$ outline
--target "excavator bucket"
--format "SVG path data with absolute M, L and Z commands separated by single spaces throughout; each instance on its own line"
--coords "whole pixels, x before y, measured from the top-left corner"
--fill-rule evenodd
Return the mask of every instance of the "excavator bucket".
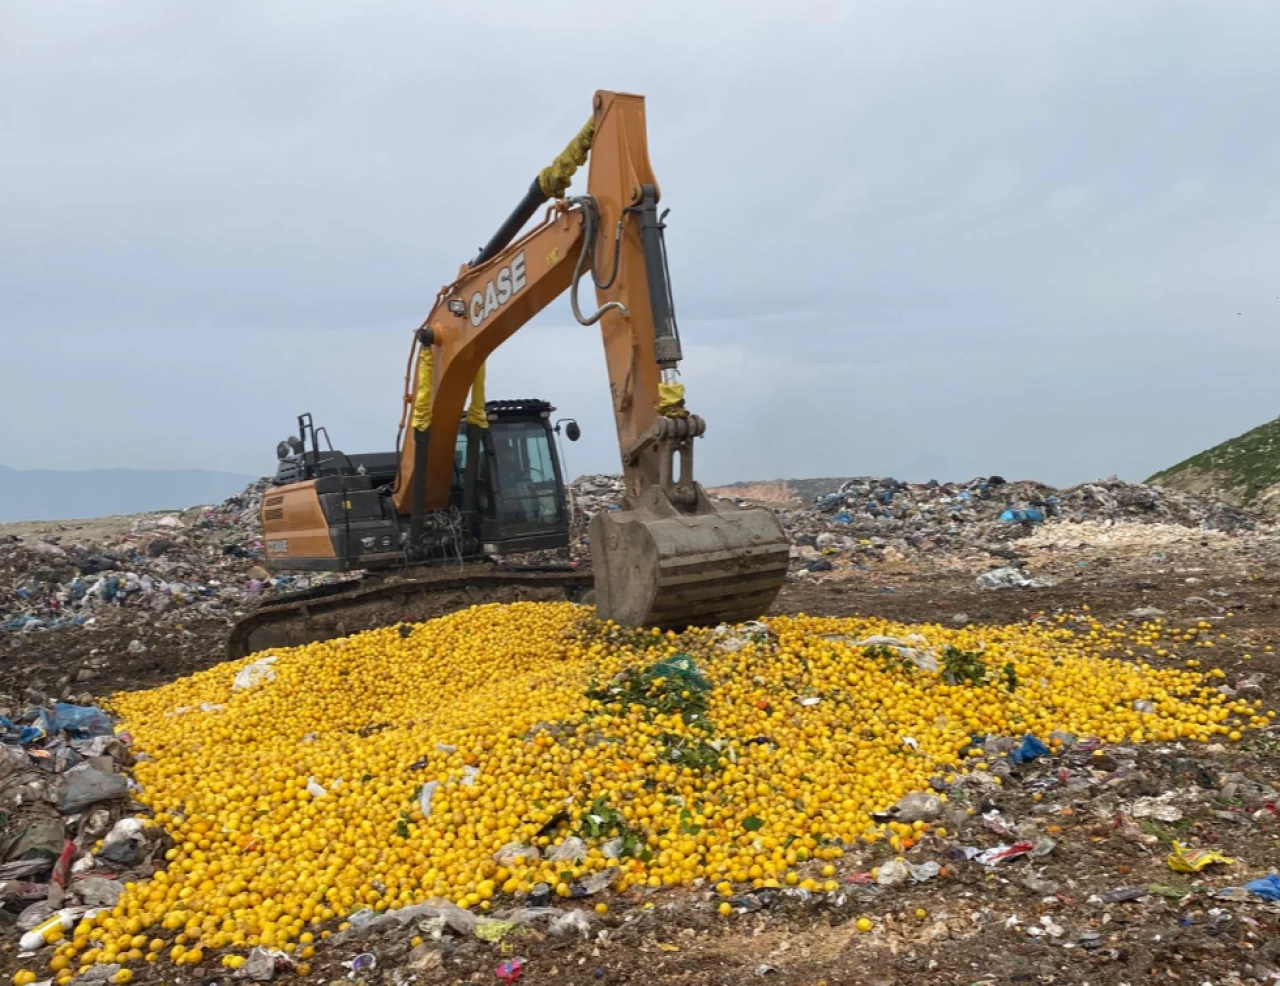
M 621 510 L 600 512 L 592 519 L 589 530 L 594 572 L 597 616 L 625 625 L 677 629 L 756 619 L 768 610 L 784 581 L 789 561 L 789 544 L 777 517 L 767 509 L 712 503 L 699 487 L 695 509 L 685 513 L 676 509 L 656 485 L 625 502 Z

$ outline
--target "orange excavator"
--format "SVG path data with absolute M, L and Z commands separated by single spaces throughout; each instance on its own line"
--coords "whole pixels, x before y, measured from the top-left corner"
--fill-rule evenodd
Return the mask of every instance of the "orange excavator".
M 332 448 L 326 429 L 301 415 L 298 434 L 279 444 L 276 481 L 263 498 L 262 517 L 267 565 L 271 570 L 364 572 L 360 579 L 333 582 L 277 597 L 248 614 L 230 635 L 233 656 L 424 617 L 478 601 L 593 596 L 598 616 L 626 625 L 677 628 L 756 618 L 770 606 L 785 577 L 788 540 L 772 512 L 712 501 L 693 477 L 693 443 L 705 430 L 704 420 L 687 409 L 677 370 L 682 356 L 669 279 L 659 187 L 648 158 L 644 99 L 636 95 L 599 91 L 589 121 L 550 166 L 540 172 L 517 207 L 482 249 L 438 295 L 430 313 L 414 333 L 396 452 L 351 455 Z M 511 556 L 569 545 L 568 507 L 548 402 L 533 399 L 485 401 L 485 361 L 505 341 L 566 290 L 576 321 L 601 330 L 626 490 L 620 509 L 598 512 L 589 525 L 591 573 L 568 566 L 510 564 Z M 586 195 L 567 196 L 571 178 L 590 158 Z M 590 275 L 597 304 L 585 314 L 579 304 L 579 286 Z M 528 221 L 546 205 L 542 220 L 521 235 Z

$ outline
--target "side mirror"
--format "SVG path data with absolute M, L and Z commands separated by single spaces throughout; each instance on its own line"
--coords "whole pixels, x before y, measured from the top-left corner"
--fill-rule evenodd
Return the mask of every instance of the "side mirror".
M 565 427 L 565 432 L 568 439 L 572 442 L 578 441 L 581 436 L 581 432 L 578 423 L 574 420 L 570 420 Z

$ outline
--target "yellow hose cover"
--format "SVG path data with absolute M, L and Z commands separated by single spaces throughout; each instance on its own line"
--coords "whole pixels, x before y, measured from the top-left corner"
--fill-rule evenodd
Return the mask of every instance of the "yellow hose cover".
M 550 165 L 539 173 L 538 180 L 542 192 L 549 198 L 559 198 L 569 186 L 576 170 L 586 162 L 594 138 L 595 120 L 593 116 Z
M 423 346 L 420 351 L 416 376 L 416 385 L 411 422 L 414 430 L 420 432 L 425 431 L 430 426 L 432 415 L 432 387 L 434 364 L 434 354 L 431 346 Z
M 489 425 L 485 408 L 485 386 L 486 364 L 482 363 L 475 376 L 471 390 L 471 399 L 466 415 L 466 424 L 488 429 Z
M 660 383 L 658 387 L 659 393 L 659 399 L 656 408 L 659 414 L 668 417 L 687 417 L 689 413 L 684 405 L 685 390 L 684 385 L 679 383 Z

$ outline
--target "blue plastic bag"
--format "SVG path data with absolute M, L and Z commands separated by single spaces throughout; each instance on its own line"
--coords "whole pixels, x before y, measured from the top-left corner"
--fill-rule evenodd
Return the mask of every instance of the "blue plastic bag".
M 1244 885 L 1245 889 L 1256 896 L 1269 901 L 1280 901 L 1280 875 L 1272 874 L 1266 877 L 1252 881 Z
M 32 723 L 22 725 L 19 737 L 19 743 L 23 746 L 27 746 L 47 738 L 51 733 L 56 732 L 56 728 L 53 724 L 52 718 L 45 709 L 41 708 L 27 714 L 32 715 Z
M 54 709 L 53 724 L 56 730 L 64 730 L 76 737 L 83 738 L 101 735 L 110 735 L 113 731 L 112 721 L 101 709 L 65 703 L 56 703 Z
M 1031 508 L 1006 509 L 1000 516 L 1001 521 L 1007 523 L 1023 522 L 1030 523 L 1042 523 L 1046 519 L 1043 511 L 1038 508 L 1030 507 Z
M 1027 734 L 1017 748 L 1011 753 L 1010 758 L 1016 763 L 1026 763 L 1034 760 L 1049 753 L 1049 748 L 1033 735 Z

